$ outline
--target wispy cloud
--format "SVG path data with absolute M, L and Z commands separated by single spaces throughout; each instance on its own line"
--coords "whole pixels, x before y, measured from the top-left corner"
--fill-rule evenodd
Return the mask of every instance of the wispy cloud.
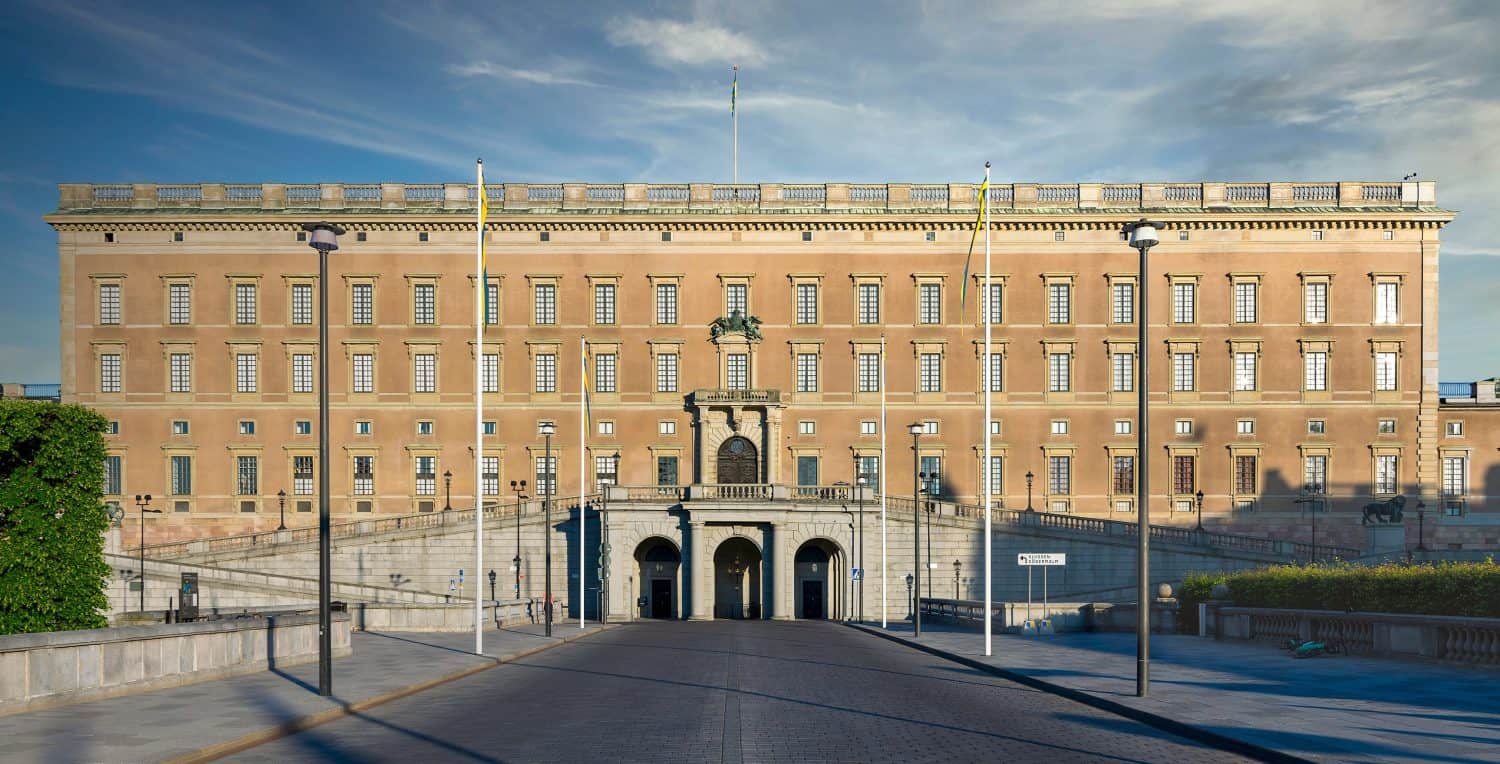
M 531 69 L 514 68 L 488 61 L 477 61 L 469 63 L 450 65 L 447 69 L 450 73 L 463 77 L 489 77 L 517 81 L 539 85 L 569 85 L 591 87 L 602 87 L 599 83 L 561 73 Z
M 606 32 L 610 43 L 620 47 L 638 47 L 649 57 L 657 62 L 696 65 L 715 63 L 758 65 L 768 61 L 768 54 L 758 43 L 748 36 L 704 20 L 683 21 L 628 17 L 611 22 Z

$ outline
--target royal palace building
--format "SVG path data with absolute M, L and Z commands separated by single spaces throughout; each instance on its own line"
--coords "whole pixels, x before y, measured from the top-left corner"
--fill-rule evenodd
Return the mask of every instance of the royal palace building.
M 1398 496 L 1425 504 L 1427 543 L 1479 548 L 1497 544 L 1500 470 L 1492 410 L 1440 407 L 1438 371 L 1438 233 L 1456 214 L 1436 206 L 1433 182 L 996 185 L 989 200 L 993 270 L 986 290 L 982 236 L 968 259 L 980 203 L 976 184 L 516 184 L 490 185 L 484 342 L 476 344 L 476 187 L 465 184 L 61 185 L 59 209 L 45 218 L 58 231 L 61 293 L 62 400 L 97 408 L 109 419 L 108 499 L 131 507 L 133 494 L 153 494 L 166 514 L 148 528 L 157 542 L 254 531 L 316 522 L 318 289 L 329 290 L 332 507 L 336 520 L 472 507 L 476 484 L 497 503 L 511 499 L 512 480 L 577 496 L 580 456 L 590 483 L 707 491 L 716 486 L 764 486 L 769 497 L 856 482 L 856 468 L 876 490 L 909 497 L 918 471 L 928 492 L 959 504 L 979 501 L 984 437 L 992 438 L 991 489 L 995 505 L 1117 520 L 1134 517 L 1137 469 L 1148 458 L 1155 521 L 1278 538 L 1301 537 L 1311 510 L 1327 540 L 1359 546 L 1362 507 Z M 344 228 L 324 285 L 302 226 L 325 219 Z M 1140 354 L 1150 357 L 1151 454 L 1136 453 L 1136 389 Z M 1121 228 L 1144 215 L 1163 224 L 1144 276 Z M 482 470 L 474 470 L 476 364 L 485 393 Z M 587 438 L 579 442 L 584 364 L 588 366 Z M 1137 347 L 1137 321 L 1150 321 L 1150 345 Z M 984 318 L 993 324 L 992 354 L 984 357 Z M 985 371 L 995 408 L 983 421 Z M 555 423 L 549 459 L 539 425 Z

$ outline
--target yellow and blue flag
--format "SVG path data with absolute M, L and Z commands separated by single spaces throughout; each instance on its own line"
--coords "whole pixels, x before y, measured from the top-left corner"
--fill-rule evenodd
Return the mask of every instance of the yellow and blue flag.
M 981 185 L 978 191 L 978 203 L 980 208 L 971 236 L 971 240 L 966 258 L 961 286 L 961 316 L 966 316 L 966 296 L 970 273 L 970 266 L 974 245 L 988 211 L 987 196 L 989 182 L 987 178 Z

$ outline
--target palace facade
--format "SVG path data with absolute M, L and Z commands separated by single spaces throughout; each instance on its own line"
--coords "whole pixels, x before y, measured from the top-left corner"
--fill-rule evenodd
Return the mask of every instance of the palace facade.
M 158 541 L 270 529 L 316 523 L 318 289 L 329 289 L 332 505 L 336 520 L 472 506 L 477 477 L 489 501 L 512 501 L 511 480 L 577 496 L 580 455 L 590 483 L 663 486 L 780 485 L 795 491 L 856 481 L 856 468 L 885 493 L 911 495 L 916 471 L 930 475 L 924 489 L 957 503 L 979 501 L 984 436 L 992 438 L 991 488 L 997 506 L 1127 520 L 1135 514 L 1137 353 L 1150 354 L 1153 520 L 1300 540 L 1310 511 L 1320 511 L 1319 537 L 1359 546 L 1362 507 L 1398 496 L 1426 502 L 1428 543 L 1495 545 L 1495 431 L 1474 420 L 1453 433 L 1439 408 L 1437 322 L 1439 231 L 1455 214 L 1436 206 L 1433 182 L 998 185 L 990 198 L 993 270 L 986 290 L 982 242 L 965 268 L 978 206 L 975 184 L 660 185 L 508 184 L 489 186 L 487 330 L 476 346 L 475 191 L 473 185 L 329 184 L 61 185 L 59 210 L 45 217 L 60 237 L 63 400 L 96 407 L 110 420 L 109 498 L 131 508 L 133 495 L 151 493 L 166 514 L 148 527 Z M 1120 229 L 1143 214 L 1164 224 L 1144 282 Z M 345 227 L 324 286 L 301 225 L 322 219 Z M 483 470 L 474 474 L 475 363 L 485 391 Z M 580 444 L 580 376 L 586 362 L 591 389 L 587 441 Z M 995 409 L 991 422 L 982 417 L 986 368 Z M 1150 321 L 1151 346 L 1137 348 L 1137 321 Z M 983 356 L 984 313 L 993 323 L 993 353 Z M 540 424 L 555 423 L 549 464 Z M 915 462 L 909 425 L 920 425 Z

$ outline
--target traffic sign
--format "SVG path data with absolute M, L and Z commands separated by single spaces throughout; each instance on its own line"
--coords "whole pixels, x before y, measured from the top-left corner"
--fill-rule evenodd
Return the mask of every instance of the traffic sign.
M 1066 553 L 1018 553 L 1017 558 L 1017 566 L 1066 566 Z
M 852 568 L 852 580 L 858 581 L 862 580 L 863 576 L 863 570 L 859 568 Z

